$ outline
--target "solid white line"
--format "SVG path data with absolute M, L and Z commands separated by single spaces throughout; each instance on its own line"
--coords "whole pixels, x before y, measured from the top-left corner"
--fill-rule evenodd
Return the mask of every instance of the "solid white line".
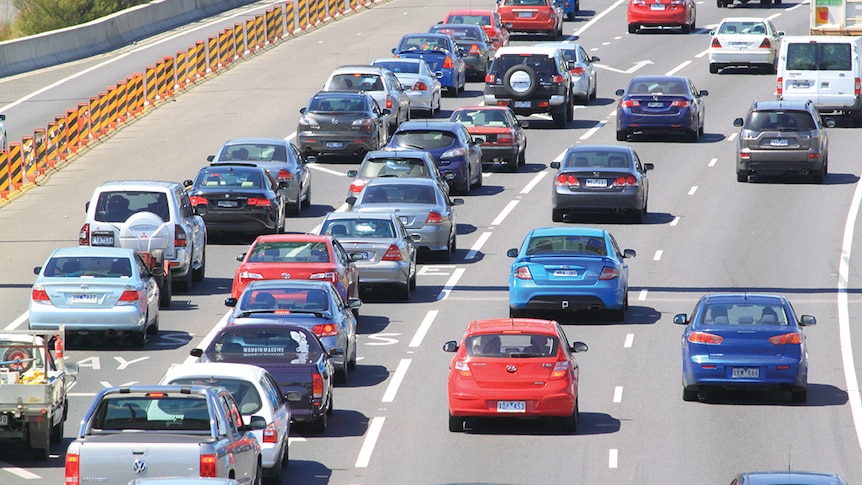
M 290 141 L 296 137 L 297 133 L 298 132 L 294 131 L 286 137 L 285 138 L 286 141 Z
M 411 362 L 411 359 L 402 359 L 397 367 L 387 388 L 382 398 L 382 402 L 387 403 L 393 402 L 396 394 L 405 376 Z
M 28 319 L 29 315 L 29 311 L 26 311 L 3 329 L 6 331 L 15 330 Z
M 691 60 L 687 60 L 682 63 L 670 71 L 669 71 L 664 75 L 668 76 L 672 76 L 677 72 L 681 70 L 690 64 L 691 64 Z
M 464 274 L 465 270 L 464 268 L 456 268 L 452 275 L 444 287 L 438 295 L 437 297 L 437 301 L 446 299 L 451 291 L 456 285 L 461 276 Z
M 855 233 L 855 224 L 862 201 L 862 185 L 857 184 L 845 224 L 841 255 L 839 263 L 837 304 L 838 302 L 838 321 L 841 352 L 848 397 L 855 430 L 860 448 L 862 448 L 862 397 L 860 393 L 853 354 L 847 290 L 849 285 L 850 258 L 853 240 Z
M 308 167 L 316 170 L 334 175 L 341 176 L 346 176 L 346 173 L 341 172 L 330 169 L 326 167 L 321 166 L 314 163 L 307 164 Z
M 371 419 L 366 437 L 361 448 L 359 455 L 355 464 L 355 468 L 363 468 L 368 467 L 372 452 L 383 426 L 386 417 L 378 416 Z
M 640 290 L 638 298 L 639 301 L 643 301 L 646 300 L 648 294 L 648 290 L 647 289 L 643 289 L 641 290 Z
M 602 120 L 595 125 L 582 135 L 578 140 L 585 140 L 589 138 L 594 134 L 601 128 L 607 124 L 607 120 Z
M 590 27 L 600 19 L 609 14 L 612 10 L 616 8 L 628 0 L 617 0 L 617 1 L 600 13 L 592 17 L 590 21 L 585 24 L 579 29 L 575 31 L 573 35 L 579 36 Z
M 74 397 L 92 397 L 96 395 L 98 393 L 94 392 L 82 392 L 78 393 L 67 393 L 67 396 Z
M 616 109 L 613 109 L 615 110 L 611 112 L 606 116 L 611 117 L 616 116 Z
M 470 250 L 464 258 L 469 260 L 475 258 L 478 252 L 484 244 L 488 240 L 492 233 L 490 232 L 486 232 L 481 234 Z
M 616 386 L 614 390 L 613 401 L 615 403 L 620 403 L 622 399 L 623 390 L 623 386 Z
M 707 49 L 699 53 L 694 57 L 698 58 L 701 58 L 709 53 L 709 49 Z
M 688 193 L 688 195 L 694 195 L 696 192 L 698 188 L 698 186 L 692 186 L 692 187 Z
M 519 202 L 519 200 L 513 200 L 508 203 L 495 219 L 492 221 L 491 226 L 496 226 L 500 225 Z
M 609 457 L 608 464 L 609 468 L 614 469 L 618 468 L 618 450 L 616 449 L 610 449 L 609 452 Z
M 679 216 L 675 216 L 673 220 L 671 221 L 669 225 L 672 227 L 677 225 L 680 219 L 680 217 Z
M 713 167 L 716 163 L 718 159 L 717 158 L 712 158 L 708 164 L 708 167 Z
M 4 470 L 17 476 L 24 479 L 38 479 L 42 478 L 42 477 L 29 471 L 12 465 L 5 462 L 0 461 L 0 469 Z
M 563 159 L 567 151 L 567 150 L 568 149 L 564 150 L 552 161 L 557 162 L 562 162 Z
M 419 347 L 421 343 L 431 326 L 438 313 L 438 310 L 429 310 L 420 325 L 409 344 L 409 347 Z
M 653 260 L 655 261 L 659 261 L 661 259 L 663 252 L 663 250 L 657 250 L 655 253 Z
M 629 333 L 628 335 L 627 333 L 624 343 L 624 348 L 631 348 L 633 344 L 634 335 L 633 333 Z
M 535 177 L 521 190 L 520 194 L 527 194 L 547 175 L 547 171 L 544 171 L 537 173 Z

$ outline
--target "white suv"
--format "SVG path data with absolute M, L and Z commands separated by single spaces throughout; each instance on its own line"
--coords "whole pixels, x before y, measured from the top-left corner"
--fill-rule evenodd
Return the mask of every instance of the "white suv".
M 79 233 L 79 246 L 127 247 L 142 252 L 161 250 L 170 267 L 169 279 L 182 291 L 191 291 L 193 281 L 203 281 L 205 273 L 206 226 L 199 209 L 192 206 L 184 184 L 162 181 L 138 180 L 134 181 L 114 181 L 106 182 L 97 187 L 86 207 L 86 220 Z M 166 284 L 169 293 L 172 285 Z

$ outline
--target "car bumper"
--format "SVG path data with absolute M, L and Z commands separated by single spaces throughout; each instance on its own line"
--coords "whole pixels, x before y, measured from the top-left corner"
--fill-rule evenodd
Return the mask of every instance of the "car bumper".
M 690 111 L 686 110 L 674 115 L 660 116 L 662 115 L 650 115 L 627 113 L 620 115 L 618 111 L 617 130 L 627 130 L 635 132 L 642 131 L 656 131 L 677 132 L 681 130 L 697 130 L 697 125 L 696 117 Z
M 683 25 L 688 23 L 686 10 L 682 9 L 667 9 L 663 11 L 657 11 L 649 10 L 648 13 L 637 13 L 628 15 L 628 24 L 636 24 L 641 26 L 652 27 L 675 25 Z
M 573 415 L 575 404 L 575 397 L 567 380 L 559 380 L 560 385 L 549 385 L 547 389 L 537 390 L 502 390 L 469 388 L 461 389 L 449 387 L 449 411 L 452 416 L 517 418 L 532 417 L 567 417 Z M 526 410 L 522 413 L 501 413 L 497 411 L 497 401 L 524 401 Z
M 31 330 L 58 330 L 62 324 L 68 330 L 81 331 L 110 332 L 139 332 L 143 330 L 146 318 L 146 310 L 142 311 L 137 305 L 125 305 L 103 310 L 58 308 L 52 305 L 32 304 L 29 311 L 29 325 Z
M 822 169 L 823 165 L 823 158 L 819 153 L 816 157 L 812 157 L 806 149 L 805 151 L 786 151 L 750 152 L 750 159 L 737 159 L 737 171 L 745 171 L 761 173 L 788 173 L 808 171 L 818 171 Z
M 355 133 L 346 133 L 341 135 L 334 135 L 321 134 L 310 136 L 302 135 L 298 136 L 299 148 L 303 154 L 313 154 L 356 155 L 377 149 L 377 137 L 371 134 L 365 135 L 359 135 Z
M 411 90 L 407 91 L 410 104 L 410 109 L 415 110 L 429 110 L 433 108 L 434 92 L 430 89 L 428 90 Z
M 517 145 L 496 145 L 482 144 L 482 163 L 491 163 L 497 161 L 503 160 L 503 161 L 517 158 L 521 148 Z
M 765 64 L 772 65 L 775 58 L 775 52 L 767 49 L 749 50 L 729 50 L 722 50 L 710 51 L 709 56 L 709 62 L 712 64 L 718 64 L 724 66 L 750 65 L 755 64 Z
M 834 95 L 830 96 L 820 95 L 816 95 L 814 104 L 822 116 L 827 113 L 841 111 L 845 112 L 852 111 L 857 111 L 862 109 L 862 96 L 848 95 Z M 785 90 L 784 94 L 778 96 L 778 100 L 805 102 L 812 98 L 811 93 L 805 93 L 797 95 L 790 94 Z
M 498 97 L 492 94 L 484 94 L 484 104 L 487 106 L 496 106 L 500 105 L 509 106 L 517 114 L 526 116 L 537 113 L 546 113 L 550 111 L 551 107 L 563 105 L 566 101 L 566 94 L 553 95 L 546 99 L 515 100 L 503 97 Z
M 453 158 L 455 159 L 440 160 L 438 164 L 438 168 L 441 174 L 445 176 L 446 173 L 453 173 L 454 177 L 448 180 L 450 187 L 453 187 L 457 190 L 462 190 L 466 189 L 468 173 L 467 167 L 467 163 L 463 157 Z
M 278 215 L 270 207 L 264 210 L 248 211 L 249 212 L 220 213 L 212 210 L 208 211 L 205 217 L 206 226 L 208 231 L 245 232 L 266 231 L 276 229 L 278 222 Z
M 580 76 L 576 79 L 573 79 L 571 85 L 572 91 L 572 95 L 578 97 L 586 97 L 590 94 L 589 91 L 590 91 L 589 80 L 587 76 Z
M 778 357 L 765 360 L 743 359 L 735 360 L 727 360 L 719 362 L 712 361 L 706 356 L 694 355 L 685 361 L 683 370 L 684 386 L 688 389 L 692 390 L 710 387 L 736 389 L 801 389 L 807 387 L 807 364 L 795 358 L 791 359 Z M 759 369 L 759 378 L 732 378 L 733 368 Z M 787 366 L 787 369 L 778 369 L 777 366 Z M 715 366 L 710 368 L 704 366 Z
M 514 19 L 502 20 L 503 24 L 509 32 L 547 33 L 555 33 L 557 25 L 555 19 L 545 20 L 520 20 L 513 18 Z
M 509 308 L 517 310 L 556 311 L 569 311 L 619 309 L 623 307 L 625 299 L 625 290 L 615 284 L 611 285 L 603 283 L 587 287 L 540 286 L 526 281 L 520 281 L 514 288 L 510 284 L 509 299 Z
M 406 284 L 409 280 L 410 263 L 406 261 L 400 261 L 396 262 L 388 261 L 381 261 L 373 264 L 363 264 L 357 263 L 356 265 L 359 270 L 360 278 L 360 285 L 387 284 L 391 283 L 400 284 Z
M 442 87 L 449 89 L 454 89 L 460 87 L 459 83 L 460 81 L 457 77 L 456 72 L 452 69 L 442 69 L 436 72 L 442 73 L 442 75 L 438 77 L 439 83 L 440 81 Z
M 413 245 L 418 249 L 423 249 L 435 251 L 441 251 L 446 250 L 449 246 L 450 225 L 446 224 L 435 224 L 433 225 L 426 225 L 419 229 L 407 228 L 408 234 L 419 236 L 418 240 L 414 240 Z
M 488 67 L 488 63 L 487 58 L 477 55 L 469 55 L 464 57 L 465 65 L 467 73 L 475 75 L 480 74 L 482 75 L 486 74 Z
M 263 468 L 272 468 L 277 462 L 281 455 L 279 452 L 279 443 L 265 443 L 259 440 L 261 447 L 261 462 Z M 287 447 L 287 444 L 283 445 Z
M 552 196 L 552 206 L 556 209 L 562 209 L 586 211 L 599 211 L 642 210 L 645 200 L 637 187 L 629 187 L 617 192 L 598 193 L 580 192 L 574 192 L 565 187 L 556 186 Z

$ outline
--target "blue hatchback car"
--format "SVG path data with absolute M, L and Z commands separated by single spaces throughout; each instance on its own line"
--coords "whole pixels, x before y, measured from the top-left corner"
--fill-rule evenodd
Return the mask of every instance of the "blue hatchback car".
M 404 35 L 396 48 L 392 49 L 395 58 L 417 58 L 425 60 L 440 81 L 442 86 L 450 96 L 455 96 L 466 88 L 466 64 L 460 50 L 452 37 L 448 34 L 432 33 L 414 33 Z
M 624 259 L 635 257 L 637 253 L 632 249 L 620 250 L 615 238 L 606 230 L 598 228 L 578 227 L 546 227 L 529 230 L 520 248 L 509 249 L 507 255 L 515 259 L 509 275 L 509 308 L 511 317 L 525 317 L 531 311 L 556 311 L 569 312 L 585 310 L 611 310 L 615 320 L 623 321 L 628 304 L 628 266 Z
M 617 141 L 626 141 L 632 134 L 663 133 L 684 135 L 688 141 L 696 142 L 703 133 L 705 118 L 705 106 L 704 99 L 709 93 L 705 90 L 697 90 L 689 78 L 682 76 L 637 76 L 632 79 L 625 90 L 621 89 L 616 91 L 616 95 L 621 97 L 617 106 L 616 137 Z
M 672 321 L 677 324 L 686 325 L 682 338 L 683 400 L 696 401 L 701 390 L 712 388 L 751 390 L 777 389 L 791 391 L 791 402 L 804 403 L 807 399 L 808 360 L 805 335 L 802 327 L 816 324 L 816 318 L 807 314 L 797 317 L 789 301 L 783 296 L 745 293 L 705 295 L 698 301 L 691 315 L 677 314 Z
M 474 140 L 464 125 L 460 122 L 416 120 L 402 123 L 395 132 L 387 145 L 387 149 L 417 149 L 429 152 L 435 160 L 439 171 L 448 182 L 452 190 L 467 193 L 474 187 L 483 186 L 482 163 L 482 149 L 478 140 Z

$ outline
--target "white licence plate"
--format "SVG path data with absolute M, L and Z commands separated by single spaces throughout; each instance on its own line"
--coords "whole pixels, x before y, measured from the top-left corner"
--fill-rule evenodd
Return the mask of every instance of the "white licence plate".
M 74 304 L 92 304 L 97 303 L 98 299 L 97 295 L 93 294 L 74 294 L 70 296 L 70 302 Z
M 326 148 L 337 149 L 341 149 L 345 146 L 343 142 L 326 142 L 325 145 Z
M 759 378 L 759 368 L 732 368 L 732 378 Z
M 555 270 L 552 274 L 556 277 L 574 277 L 578 276 L 578 274 L 577 270 Z
M 9 420 L 9 418 L 7 414 L 0 414 L 0 426 L 8 426 Z
M 94 233 L 91 238 L 91 246 L 101 246 L 114 247 L 114 236 L 112 233 L 104 234 L 100 234 Z
M 229 208 L 233 208 L 238 207 L 238 202 L 236 201 L 227 201 L 221 200 L 216 202 L 218 207 Z
M 647 107 L 652 108 L 660 108 L 664 107 L 664 102 L 648 102 L 647 105 Z
M 773 146 L 788 146 L 789 144 L 789 140 L 787 139 L 771 139 L 770 141 L 770 145 Z
M 663 10 L 665 9 L 665 5 L 659 4 L 652 4 L 650 7 L 651 10 Z
M 531 106 L 531 101 L 514 101 L 512 105 L 516 108 L 530 108 Z
M 810 85 L 809 81 L 792 81 L 791 85 L 792 85 L 793 88 L 808 88 L 811 86 Z
M 746 42 L 731 42 L 729 47 L 733 47 L 743 49 L 747 48 L 750 45 Z
M 525 401 L 497 401 L 497 413 L 525 413 L 526 410 Z
M 587 179 L 585 185 L 588 187 L 607 187 L 607 180 L 605 179 Z
M 526 12 L 525 12 L 521 11 L 523 12 L 518 12 L 518 17 L 521 18 L 531 18 L 533 15 L 533 13 L 528 11 Z

